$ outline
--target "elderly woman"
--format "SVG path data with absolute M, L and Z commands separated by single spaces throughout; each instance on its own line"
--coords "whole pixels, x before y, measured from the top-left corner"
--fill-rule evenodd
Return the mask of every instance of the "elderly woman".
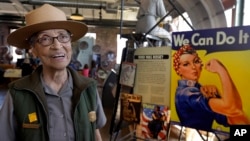
M 42 63 L 32 74 L 16 81 L 9 85 L 9 90 L 5 98 L 3 106 L 0 112 L 0 126 L 1 124 L 0 134 L 1 140 L 10 141 L 20 140 L 25 141 L 92 141 L 101 140 L 99 129 L 105 125 L 106 119 L 96 87 L 95 81 L 89 78 L 84 77 L 68 66 L 72 56 L 72 50 L 71 41 L 75 41 L 84 36 L 87 31 L 87 26 L 83 23 L 72 21 L 67 21 L 65 13 L 50 5 L 46 4 L 32 11 L 26 15 L 26 26 L 21 28 L 10 34 L 7 40 L 9 44 L 20 48 L 31 49 L 34 56 L 38 57 Z
M 205 69 L 210 72 L 218 74 L 220 78 L 222 85 L 223 92 L 219 93 L 217 89 L 214 85 L 208 85 L 202 86 L 199 82 L 199 80 L 203 65 L 201 60 L 195 50 L 189 45 L 184 45 L 177 51 L 175 53 L 173 57 L 173 63 L 176 73 L 180 76 L 180 80 L 178 80 L 178 86 L 176 90 L 175 103 L 178 116 L 183 126 L 209 131 L 212 129 L 212 124 L 215 119 L 219 124 L 226 126 L 230 124 L 249 124 L 249 120 L 246 116 L 243 111 L 241 99 L 239 94 L 228 72 L 221 62 L 215 59 L 210 60 L 205 66 Z

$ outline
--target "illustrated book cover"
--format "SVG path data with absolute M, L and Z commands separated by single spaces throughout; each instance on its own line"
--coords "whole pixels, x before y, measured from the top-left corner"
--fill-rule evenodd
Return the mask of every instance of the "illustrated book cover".
M 142 96 L 140 95 L 125 93 L 121 93 L 121 119 L 125 121 L 136 123 L 140 123 L 140 116 L 142 104 L 141 106 L 142 99 Z

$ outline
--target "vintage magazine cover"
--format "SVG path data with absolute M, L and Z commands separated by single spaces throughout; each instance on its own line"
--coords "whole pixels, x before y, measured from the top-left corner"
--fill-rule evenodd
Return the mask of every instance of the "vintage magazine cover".
M 122 62 L 121 70 L 120 79 L 119 81 L 121 85 L 130 86 L 128 87 L 133 87 L 134 85 L 135 78 L 136 68 L 136 64 L 128 62 Z
M 170 114 L 169 110 L 166 106 L 162 105 L 152 104 L 147 103 L 143 103 L 142 106 L 143 108 L 141 116 L 141 121 L 139 125 L 137 127 L 137 136 L 143 139 L 149 139 L 166 140 L 167 138 L 167 134 L 168 130 L 167 126 L 168 126 Z
M 142 104 L 141 106 L 142 99 L 142 96 L 140 95 L 126 93 L 122 93 L 121 96 L 121 119 L 125 121 L 136 123 L 139 123 L 140 121 L 140 116 Z
M 181 125 L 192 128 L 202 130 L 214 132 L 220 132 L 228 133 L 231 125 L 250 125 L 250 108 L 249 101 L 250 97 L 249 93 L 250 75 L 250 67 L 249 62 L 250 50 L 250 26 L 239 26 L 241 27 L 224 28 L 220 28 L 182 32 L 176 32 L 172 34 L 172 59 L 171 82 L 171 120 L 179 122 Z

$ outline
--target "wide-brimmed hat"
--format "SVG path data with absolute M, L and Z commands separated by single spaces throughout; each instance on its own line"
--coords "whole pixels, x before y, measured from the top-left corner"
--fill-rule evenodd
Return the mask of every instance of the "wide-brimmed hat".
M 36 9 L 31 11 L 25 15 L 26 26 L 20 28 L 10 34 L 7 39 L 8 44 L 16 47 L 25 49 L 29 49 L 30 47 L 28 40 L 33 34 L 38 32 L 41 31 L 51 29 L 65 29 L 72 33 L 72 41 L 75 41 L 79 39 L 86 34 L 88 28 L 86 24 L 80 22 L 67 20 L 65 13 L 61 10 L 53 6 L 48 4 L 44 4 L 44 5 Z

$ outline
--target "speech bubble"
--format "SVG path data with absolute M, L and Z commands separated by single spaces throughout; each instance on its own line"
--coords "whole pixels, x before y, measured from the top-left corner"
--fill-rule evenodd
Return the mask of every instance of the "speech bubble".
M 215 52 L 219 52 L 224 51 L 222 52 L 231 51 L 235 51 L 250 50 L 250 26 L 238 26 L 240 27 L 222 28 L 217 28 L 211 29 L 199 30 L 180 32 L 173 32 L 172 35 L 172 48 L 173 50 L 177 50 L 182 46 L 185 44 L 190 44 L 194 49 L 199 50 L 207 50 L 206 54 L 214 53 Z

